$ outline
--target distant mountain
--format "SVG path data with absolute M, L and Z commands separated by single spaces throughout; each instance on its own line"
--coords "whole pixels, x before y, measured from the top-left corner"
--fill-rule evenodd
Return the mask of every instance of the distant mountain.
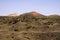
M 9 14 L 8 16 L 20 16 L 16 13 L 11 13 L 13 14 Z
M 52 18 L 59 18 L 60 16 L 60 15 L 54 14 L 47 17 Z
M 60 16 L 58 15 L 49 15 L 53 17 L 56 16 Z
M 37 12 L 33 11 L 31 12 L 25 13 L 20 16 L 45 16 Z

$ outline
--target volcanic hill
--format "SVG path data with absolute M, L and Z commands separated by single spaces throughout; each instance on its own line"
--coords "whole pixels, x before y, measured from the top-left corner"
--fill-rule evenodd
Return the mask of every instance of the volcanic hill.
M 45 16 L 37 12 L 33 11 L 31 12 L 24 13 L 21 15 L 26 16 Z

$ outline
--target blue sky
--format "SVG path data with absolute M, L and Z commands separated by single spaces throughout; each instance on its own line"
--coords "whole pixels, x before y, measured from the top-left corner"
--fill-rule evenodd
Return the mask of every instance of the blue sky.
M 13 13 L 21 14 L 26 12 L 35 11 L 40 13 L 44 15 L 59 14 L 60 16 L 60 0 L 0 0 L 0 14 L 1 16 L 6 15 Z

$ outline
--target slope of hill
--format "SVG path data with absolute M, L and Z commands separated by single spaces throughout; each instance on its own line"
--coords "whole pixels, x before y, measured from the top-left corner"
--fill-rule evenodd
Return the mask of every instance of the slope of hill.
M 43 15 L 36 12 L 28 12 L 30 13 L 26 13 L 19 16 L 14 17 L 4 16 L 0 16 L 0 40 L 60 40 L 60 16 L 56 17 L 57 16 L 51 17 L 53 16 L 49 17 L 48 15 L 48 17 Z M 42 18 L 42 16 L 43 16 L 43 17 Z

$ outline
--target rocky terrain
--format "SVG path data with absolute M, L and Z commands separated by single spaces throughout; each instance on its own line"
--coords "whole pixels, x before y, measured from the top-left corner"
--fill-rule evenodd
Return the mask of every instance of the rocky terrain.
M 41 14 L 36 12 L 28 12 L 30 13 L 25 13 L 18 16 L 12 17 L 14 16 L 0 16 L 0 40 L 60 40 L 60 16 L 59 15 L 47 16 Z

